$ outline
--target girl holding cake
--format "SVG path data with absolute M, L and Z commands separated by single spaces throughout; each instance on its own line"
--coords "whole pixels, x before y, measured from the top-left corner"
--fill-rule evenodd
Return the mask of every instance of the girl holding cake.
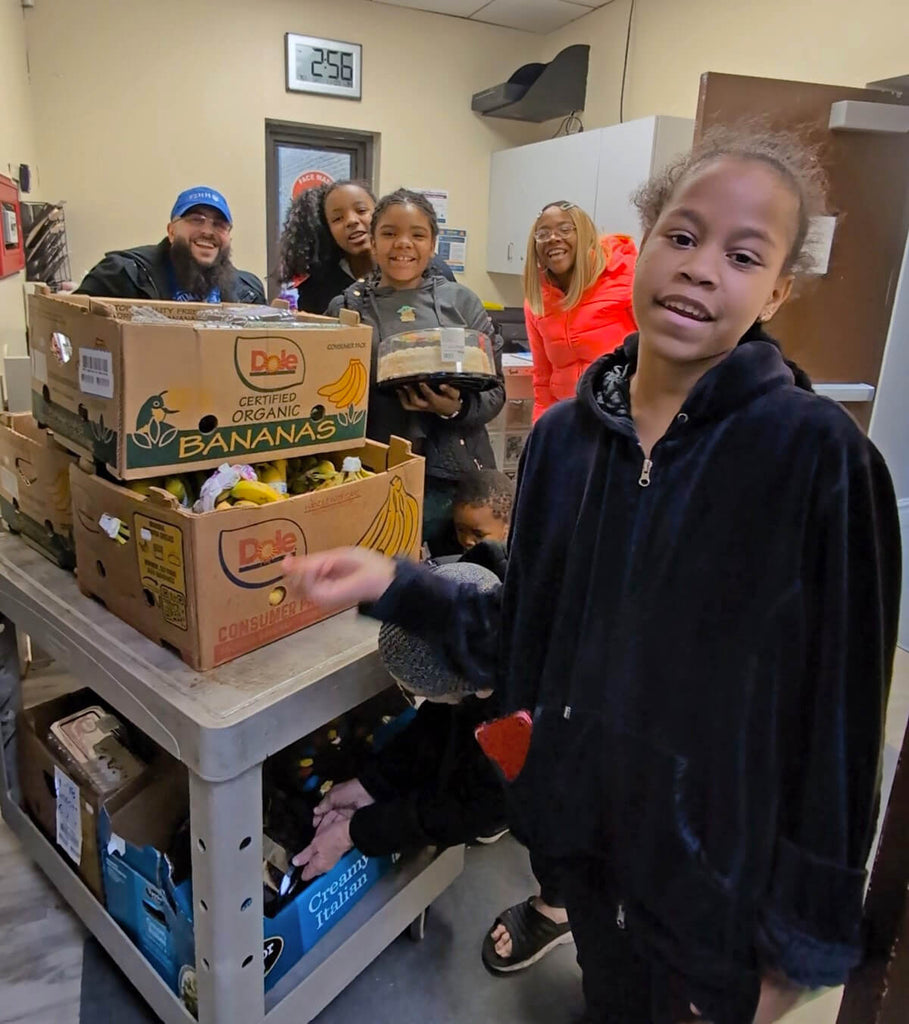
M 328 315 L 337 316 L 341 307 L 356 310 L 373 329 L 367 437 L 385 443 L 392 434 L 410 439 L 426 460 L 426 487 L 424 505 L 424 538 L 434 556 L 458 552 L 450 505 L 460 477 L 467 472 L 496 467 L 486 426 L 501 410 L 506 399 L 498 355 L 501 346 L 491 321 L 479 298 L 467 287 L 438 276 L 431 265 L 439 230 L 433 207 L 422 194 L 401 189 L 379 199 L 369 225 L 377 268 L 364 280 L 355 282 L 329 304 Z M 379 341 L 396 334 L 441 327 L 461 327 L 478 331 L 494 339 L 497 366 L 491 367 L 480 349 L 473 355 L 484 357 L 482 371 L 499 375 L 499 383 L 487 391 L 467 391 L 445 384 L 432 387 L 424 383 L 383 390 L 376 386 Z M 427 372 L 440 368 L 425 362 L 436 352 L 428 346 L 416 346 L 411 367 L 398 367 L 394 376 Z

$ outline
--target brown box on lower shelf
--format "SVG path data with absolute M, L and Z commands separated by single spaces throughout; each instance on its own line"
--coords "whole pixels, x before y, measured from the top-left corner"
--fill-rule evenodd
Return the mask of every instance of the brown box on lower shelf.
M 99 813 L 103 802 L 115 793 L 136 792 L 146 783 L 147 765 L 125 773 L 122 785 L 103 794 L 94 789 L 87 777 L 52 748 L 48 738 L 52 724 L 78 711 L 98 704 L 98 697 L 90 689 L 81 689 L 22 711 L 18 719 L 18 767 L 24 807 L 45 834 L 62 848 L 92 892 L 103 902 L 102 872 L 98 838 Z
M 147 497 L 74 466 L 71 474 L 80 588 L 153 640 L 169 645 L 192 667 L 203 670 L 222 664 L 336 613 L 291 596 L 283 585 L 282 560 L 288 555 L 302 555 L 345 545 L 361 545 L 391 556 L 419 557 L 421 541 L 424 459 L 412 454 L 410 443 L 393 437 L 389 446 L 370 441 L 354 452 L 374 475 L 325 490 L 311 492 L 252 508 L 235 507 L 197 514 L 181 507 L 175 497 L 154 488 Z M 114 540 L 98 524 L 105 515 L 124 525 Z

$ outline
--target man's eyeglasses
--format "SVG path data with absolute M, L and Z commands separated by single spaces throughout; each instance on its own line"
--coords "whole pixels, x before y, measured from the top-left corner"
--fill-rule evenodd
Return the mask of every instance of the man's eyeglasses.
M 213 217 L 199 213 L 189 213 L 179 218 L 194 228 L 199 229 L 210 227 L 215 232 L 221 234 L 228 234 L 231 229 L 231 225 L 224 219 L 220 217 Z
M 536 242 L 542 243 L 547 241 L 550 237 L 554 237 L 562 239 L 568 239 L 576 230 L 574 224 L 565 222 L 553 228 L 539 227 L 534 232 L 534 238 Z

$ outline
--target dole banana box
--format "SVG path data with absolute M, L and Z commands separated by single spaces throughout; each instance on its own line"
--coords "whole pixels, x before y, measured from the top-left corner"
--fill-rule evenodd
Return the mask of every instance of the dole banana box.
M 146 496 L 108 481 L 77 464 L 71 472 L 79 587 L 147 636 L 176 650 L 192 667 L 205 671 L 334 614 L 286 592 L 280 564 L 287 555 L 301 555 L 348 544 L 369 547 L 391 556 L 419 557 L 421 540 L 424 458 L 412 455 L 410 443 L 394 437 L 388 446 L 370 441 L 352 452 L 376 475 L 254 507 L 234 507 L 197 514 L 181 508 L 175 496 L 153 487 Z M 104 515 L 120 521 L 113 538 L 99 524 Z
M 63 568 L 71 569 L 75 563 L 69 478 L 69 469 L 76 457 L 57 445 L 47 430 L 40 428 L 30 413 L 9 414 L 4 412 L 0 417 L 0 512 L 12 531 L 21 534 L 28 543 Z
M 296 313 L 292 321 L 248 328 L 204 325 L 214 310 L 247 314 L 258 307 L 146 302 L 39 295 L 29 296 L 33 411 L 38 422 L 53 429 L 62 443 L 106 465 L 116 478 L 130 480 L 195 469 L 212 469 L 225 462 L 252 463 L 276 456 L 291 457 L 356 446 L 365 436 L 372 331 L 352 311 L 342 311 L 342 321 Z M 160 323 L 144 321 L 156 315 L 163 317 Z M 138 309 L 142 322 L 132 321 Z

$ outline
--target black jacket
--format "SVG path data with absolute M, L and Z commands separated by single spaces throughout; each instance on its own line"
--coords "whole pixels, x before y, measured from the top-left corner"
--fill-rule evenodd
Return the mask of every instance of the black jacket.
M 329 314 L 336 317 L 341 307 L 357 310 L 363 322 L 373 326 L 367 437 L 385 443 L 393 433 L 414 442 L 414 450 L 426 458 L 426 477 L 455 481 L 467 472 L 497 467 L 486 426 L 501 410 L 506 399 L 501 368 L 501 340 L 479 298 L 464 286 L 429 273 L 414 292 L 402 293 L 377 286 L 374 280 L 355 282 L 329 305 Z M 493 338 L 499 385 L 483 392 L 461 391 L 463 403 L 459 415 L 449 421 L 431 413 L 409 412 L 403 409 L 394 390 L 381 389 L 375 385 L 379 342 L 382 335 L 439 326 L 462 326 L 484 332 Z M 416 321 L 394 322 L 394 310 L 408 298 L 415 308 Z
M 77 293 L 100 297 L 159 300 L 164 301 L 174 298 L 169 270 L 169 244 L 166 239 L 156 245 L 141 246 L 132 249 L 108 252 L 99 263 L 88 272 L 80 284 Z M 237 270 L 232 294 L 223 296 L 224 301 L 260 304 L 266 303 L 265 293 L 261 282 L 254 274 Z
M 861 955 L 859 930 L 865 869 L 878 809 L 883 724 L 896 636 L 900 583 L 899 527 L 892 485 L 883 458 L 837 404 L 797 388 L 776 347 L 763 339 L 743 343 L 696 384 L 671 428 L 653 449 L 649 483 L 628 408 L 627 381 L 637 365 L 635 336 L 591 366 L 579 384 L 578 398 L 555 405 L 538 421 L 523 452 L 504 587 L 498 599 L 404 563 L 372 614 L 438 639 L 460 671 L 499 691 L 504 709 L 533 708 L 534 732 L 527 764 L 511 789 L 519 825 L 533 847 L 554 856 L 600 857 L 621 891 L 632 931 L 688 978 L 717 986 L 772 965 L 804 985 L 839 984 Z
M 473 732 L 478 725 L 498 716 L 497 698 L 481 699 L 470 695 L 456 705 L 422 702 L 413 721 L 370 761 L 357 777 L 377 803 L 356 811 L 350 822 L 350 835 L 356 847 L 371 857 L 428 845 L 447 846 L 463 843 L 502 827 L 506 817 L 504 786 L 477 743 Z
M 297 305 L 299 310 L 316 314 L 324 314 L 335 297 L 341 295 L 356 279 L 338 262 L 329 270 L 320 275 L 312 275 L 308 277 L 297 286 L 298 301 Z M 455 280 L 454 275 L 447 263 L 435 254 L 429 264 L 430 271 L 451 281 Z

